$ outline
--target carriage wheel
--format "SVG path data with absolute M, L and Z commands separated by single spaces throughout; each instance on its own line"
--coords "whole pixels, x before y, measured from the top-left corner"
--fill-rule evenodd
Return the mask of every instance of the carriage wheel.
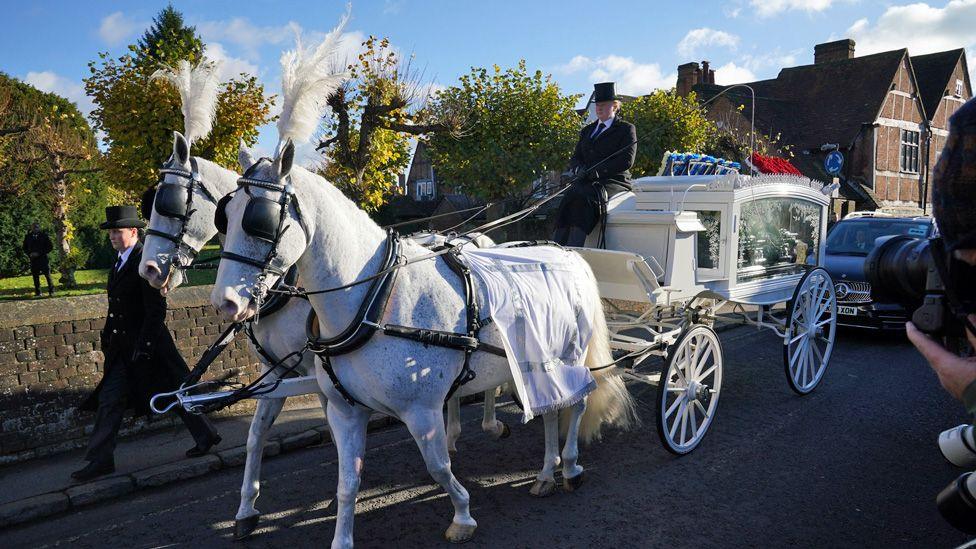
M 670 351 L 662 372 L 657 401 L 657 431 L 666 449 L 675 454 L 681 455 L 689 453 L 696 448 L 707 432 L 717 408 L 723 373 L 723 361 L 721 345 L 714 331 L 706 325 L 695 325 L 684 333 Z
M 836 300 L 833 283 L 828 273 L 823 268 L 814 268 L 801 279 L 789 304 L 786 331 L 784 339 L 784 362 L 787 378 L 791 388 L 800 395 L 809 394 L 819 384 L 827 367 L 834 343 L 837 319 Z

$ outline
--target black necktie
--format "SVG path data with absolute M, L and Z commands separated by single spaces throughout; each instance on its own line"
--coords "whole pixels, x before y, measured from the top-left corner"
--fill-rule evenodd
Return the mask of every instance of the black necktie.
M 113 269 L 113 274 L 118 272 L 122 264 L 122 258 L 123 257 L 119 256 L 115 265 Z
M 604 123 L 600 122 L 597 127 L 596 130 L 591 138 L 591 139 L 595 139 L 600 136 L 606 127 Z

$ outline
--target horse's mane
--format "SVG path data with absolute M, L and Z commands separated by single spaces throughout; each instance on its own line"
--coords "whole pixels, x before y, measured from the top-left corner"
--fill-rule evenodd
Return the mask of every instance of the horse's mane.
M 152 79 L 163 78 L 177 88 L 181 98 L 181 108 L 183 115 L 185 136 L 189 142 L 205 138 L 211 131 L 215 117 L 219 83 L 217 73 L 220 63 L 204 59 L 194 67 L 186 60 L 181 60 L 176 67 L 165 67 L 152 74 Z
M 281 54 L 283 109 L 277 123 L 280 142 L 284 143 L 289 139 L 297 143 L 308 141 L 318 127 L 320 119 L 327 109 L 327 100 L 340 86 L 347 77 L 345 70 L 340 70 L 334 57 L 342 40 L 342 32 L 349 17 L 348 10 L 337 26 L 315 47 L 303 48 L 300 36 L 296 37 L 296 48 Z

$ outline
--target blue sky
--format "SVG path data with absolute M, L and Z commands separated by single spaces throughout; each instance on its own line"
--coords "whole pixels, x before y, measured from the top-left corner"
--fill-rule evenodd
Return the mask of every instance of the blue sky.
M 549 72 L 567 93 L 588 93 L 594 81 L 615 80 L 621 93 L 639 94 L 674 85 L 677 64 L 707 58 L 717 70 L 716 82 L 725 84 L 774 77 L 781 67 L 812 63 L 814 44 L 848 36 L 857 40 L 856 56 L 908 46 L 913 55 L 976 45 L 976 0 L 934 1 L 915 3 L 899 0 L 728 0 L 671 2 L 626 0 L 618 2 L 502 0 L 483 2 L 424 0 L 360 0 L 352 3 L 352 19 L 348 27 L 350 49 L 369 34 L 388 37 L 401 52 L 415 54 L 415 62 L 437 86 L 451 85 L 472 66 L 512 66 L 523 57 L 530 68 Z M 99 51 L 121 56 L 167 2 L 44 1 L 18 2 L 3 0 L 4 32 L 0 34 L 0 70 L 77 102 L 83 111 L 91 109 L 81 82 Z M 225 72 L 233 74 L 242 70 L 257 74 L 271 94 L 278 90 L 280 52 L 293 46 L 295 27 L 313 36 L 330 30 L 345 9 L 345 0 L 287 1 L 172 1 L 207 42 L 209 55 L 224 59 Z M 277 142 L 273 126 L 263 127 L 258 148 L 266 152 Z

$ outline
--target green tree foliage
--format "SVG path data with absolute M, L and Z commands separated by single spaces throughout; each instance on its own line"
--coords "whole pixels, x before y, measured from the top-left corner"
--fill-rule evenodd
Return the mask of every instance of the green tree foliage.
M 581 117 L 573 110 L 579 95 L 564 96 L 556 83 L 540 71 L 529 73 L 523 59 L 516 67 L 503 70 L 496 65 L 493 69 L 473 68 L 470 73 L 461 77 L 459 84 L 440 91 L 430 108 L 436 115 L 445 109 L 469 113 L 463 136 L 436 134 L 429 138 L 432 159 L 437 173 L 461 192 L 486 199 L 523 195 L 529 190 L 533 181 L 550 171 L 561 171 L 567 164 L 581 126 Z
M 705 114 L 699 107 L 694 93 L 684 97 L 677 95 L 674 90 L 658 90 L 648 95 L 639 97 L 623 105 L 620 112 L 621 118 L 635 125 L 639 142 L 634 166 L 631 172 L 636 176 L 655 175 L 660 167 L 661 160 L 665 151 L 695 152 L 703 152 L 711 143 L 716 131 L 715 125 L 707 119 Z
M 150 79 L 151 75 L 164 64 L 171 66 L 184 59 L 197 64 L 202 58 L 204 46 L 193 27 L 187 27 L 179 13 L 169 6 L 162 11 L 137 44 L 129 46 L 129 53 L 116 59 L 109 58 L 108 53 L 101 53 L 98 60 L 89 63 L 90 75 L 85 81 L 86 91 L 96 105 L 92 115 L 95 129 L 104 132 L 107 151 L 104 162 L 106 177 L 121 189 L 135 193 L 156 182 L 156 171 L 172 150 L 172 130 L 184 130 L 178 91 L 164 81 Z M 214 130 L 206 139 L 193 144 L 193 154 L 210 159 L 228 168 L 236 168 L 236 155 L 240 139 L 252 146 L 256 140 L 259 126 L 269 121 L 273 97 L 265 97 L 263 87 L 254 75 L 242 74 L 225 84 L 219 95 Z
M 72 103 L 54 94 L 45 93 L 5 75 L 0 75 L 0 97 L 5 98 L 0 109 L 0 128 L 22 128 L 17 134 L 0 141 L 0 237 L 11 245 L 0 250 L 0 276 L 19 274 L 27 269 L 27 259 L 19 248 L 31 222 L 38 221 L 51 237 L 57 253 L 52 265 L 62 272 L 62 283 L 71 286 L 74 269 L 99 256 L 106 243 L 89 225 L 103 217 L 105 204 L 110 191 L 97 170 L 97 152 L 94 135 L 86 120 Z
M 356 170 L 338 162 L 327 162 L 320 173 L 367 212 L 375 212 L 389 199 L 392 189 L 398 184 L 398 175 L 404 171 L 410 156 L 409 139 L 401 133 L 377 128 L 369 141 L 370 159 L 361 174 L 357 174 Z M 359 132 L 351 128 L 349 137 L 354 141 L 359 141 Z

